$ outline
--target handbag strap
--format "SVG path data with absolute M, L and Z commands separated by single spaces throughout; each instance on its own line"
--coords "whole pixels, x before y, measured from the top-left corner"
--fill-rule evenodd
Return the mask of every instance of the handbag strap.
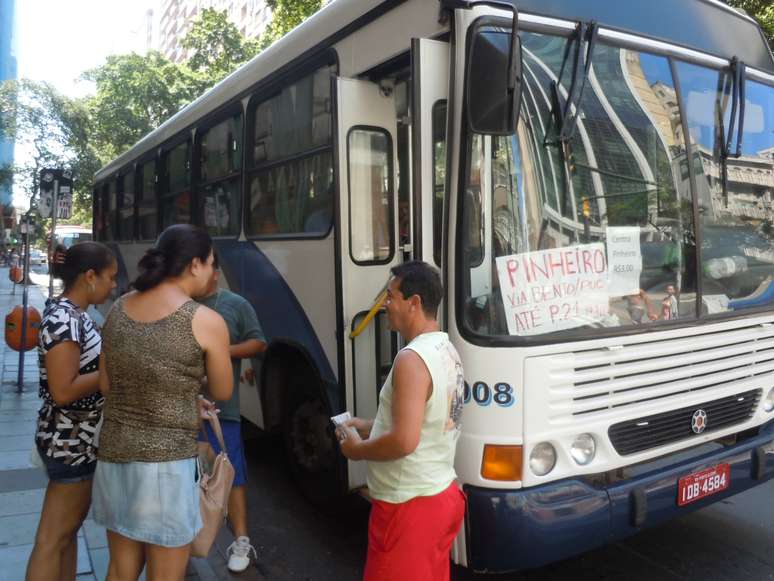
M 223 436 L 221 426 L 217 414 L 213 414 L 212 412 L 207 412 L 207 416 L 206 418 L 209 422 L 212 429 L 215 435 L 220 446 L 221 451 L 225 453 L 226 449 Z

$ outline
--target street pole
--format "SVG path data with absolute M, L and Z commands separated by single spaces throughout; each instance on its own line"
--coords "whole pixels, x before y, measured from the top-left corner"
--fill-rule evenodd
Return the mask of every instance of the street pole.
M 57 179 L 54 179 L 53 186 L 53 195 L 52 218 L 51 235 L 49 245 L 48 267 L 49 271 L 49 290 L 48 295 L 49 299 L 53 298 L 53 288 L 54 284 L 53 267 L 53 262 L 55 258 L 56 245 L 55 232 L 58 214 L 58 197 L 59 183 Z
M 23 389 L 24 368 L 24 364 L 26 340 L 26 334 L 28 318 L 28 286 L 29 264 L 29 235 L 30 223 L 29 219 L 32 208 L 25 214 L 25 228 L 23 234 L 23 246 L 24 250 L 23 259 L 23 307 L 21 337 L 21 347 L 19 353 L 17 393 L 22 393 Z

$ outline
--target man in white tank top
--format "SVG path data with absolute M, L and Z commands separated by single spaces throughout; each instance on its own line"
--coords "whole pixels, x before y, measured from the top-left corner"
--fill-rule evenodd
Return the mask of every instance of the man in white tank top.
M 365 581 L 447 581 L 449 577 L 449 550 L 462 522 L 465 506 L 464 496 L 455 482 L 454 455 L 460 427 L 464 382 L 462 366 L 459 356 L 445 333 L 441 332 L 436 318 L 443 291 L 438 273 L 423 261 L 412 261 L 393 268 L 385 305 L 391 327 L 402 335 L 407 344 L 398 354 L 380 393 L 377 415 L 373 421 L 354 417 L 347 425 L 355 428 L 359 437 L 345 428 L 337 431 L 342 452 L 348 459 L 368 461 L 368 487 L 373 501 L 369 525 L 369 547 L 364 577 Z

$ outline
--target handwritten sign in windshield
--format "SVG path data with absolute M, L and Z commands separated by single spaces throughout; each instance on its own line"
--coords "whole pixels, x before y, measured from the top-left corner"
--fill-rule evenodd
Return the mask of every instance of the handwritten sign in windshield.
M 607 259 L 604 244 L 595 243 L 583 245 L 517 254 L 495 258 L 509 334 L 522 336 L 535 335 L 578 327 L 599 321 L 607 316 L 609 311 Z

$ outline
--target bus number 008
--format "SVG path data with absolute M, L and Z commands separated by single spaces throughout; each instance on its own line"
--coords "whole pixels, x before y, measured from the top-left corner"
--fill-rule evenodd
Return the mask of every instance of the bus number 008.
M 468 382 L 465 382 L 464 389 L 464 403 L 467 404 L 472 400 L 480 406 L 485 407 L 491 405 L 493 402 L 500 407 L 511 407 L 515 402 L 515 398 L 512 387 L 509 383 L 499 382 L 494 384 L 493 388 L 486 383 L 481 381 L 473 382 L 472 388 Z

